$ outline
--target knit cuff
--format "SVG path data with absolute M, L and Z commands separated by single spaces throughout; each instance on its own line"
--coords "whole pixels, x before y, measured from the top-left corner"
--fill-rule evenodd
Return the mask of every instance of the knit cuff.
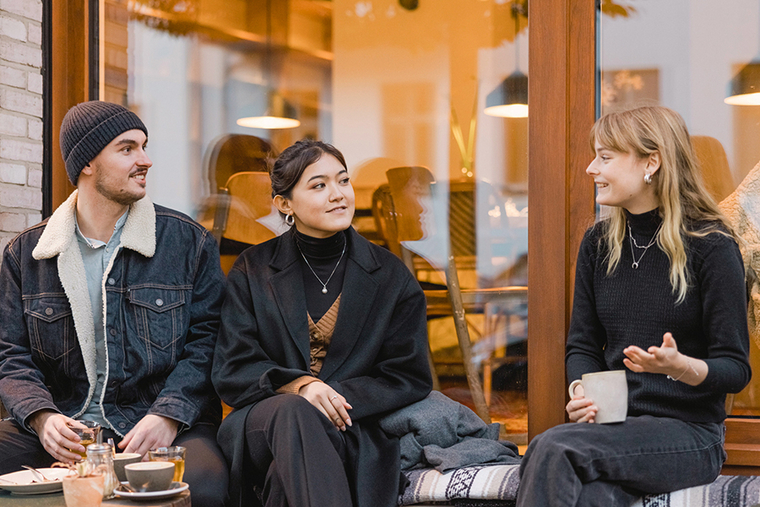
M 305 386 L 313 382 L 321 382 L 321 380 L 317 378 L 312 376 L 304 375 L 282 386 L 276 390 L 277 393 L 282 394 L 298 394 L 301 387 Z

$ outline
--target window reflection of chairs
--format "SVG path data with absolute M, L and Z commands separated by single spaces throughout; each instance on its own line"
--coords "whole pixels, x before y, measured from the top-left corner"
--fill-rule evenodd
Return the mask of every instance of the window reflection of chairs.
M 706 136 L 692 136 L 691 139 L 701 166 L 701 170 L 705 186 L 716 201 L 720 202 L 733 192 L 736 187 L 733 176 L 730 170 L 727 157 L 724 148 L 718 140 L 712 137 Z
M 490 378 L 486 379 L 486 393 L 476 363 L 481 362 L 474 352 L 466 315 L 472 313 L 483 313 L 490 308 L 485 320 L 482 343 L 490 342 L 499 319 L 514 301 L 525 301 L 527 290 L 526 286 L 515 286 L 462 289 L 460 282 L 460 270 L 473 271 L 476 265 L 475 186 L 472 182 L 453 183 L 449 185 L 434 183 L 433 175 L 425 167 L 401 167 L 387 170 L 388 187 L 382 186 L 374 193 L 373 210 L 378 221 L 378 228 L 383 234 L 390 250 L 400 256 L 419 279 L 421 272 L 428 270 L 444 273 L 445 285 L 438 289 L 425 290 L 429 316 L 452 316 L 468 384 L 476 411 L 485 421 L 491 422 L 486 398 L 490 396 Z M 490 352 L 485 354 L 483 362 L 490 365 Z M 488 366 L 485 374 L 491 375 Z
M 223 240 L 230 242 L 233 250 L 235 246 L 241 251 L 248 246 L 273 238 L 284 230 L 281 218 L 272 204 L 270 176 L 265 172 L 238 172 L 231 176 L 224 187 L 219 189 L 219 197 L 214 217 L 212 233 L 220 245 L 224 245 Z M 240 252 L 226 253 L 222 247 L 222 265 L 226 274 Z
M 256 136 L 241 134 L 227 134 L 218 139 L 209 152 L 207 164 L 207 173 L 211 192 L 215 193 L 218 188 L 223 188 L 231 176 L 239 172 L 268 172 L 268 165 L 270 160 L 274 160 L 277 156 L 276 151 L 269 142 Z

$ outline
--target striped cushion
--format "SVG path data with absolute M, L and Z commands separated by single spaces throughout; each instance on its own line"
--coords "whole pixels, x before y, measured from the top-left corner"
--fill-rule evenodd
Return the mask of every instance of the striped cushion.
M 519 465 L 500 465 L 482 466 L 461 467 L 443 474 L 434 469 L 423 469 L 404 472 L 411 483 L 399 499 L 399 505 L 410 505 L 443 502 L 459 505 L 466 505 L 460 499 L 499 501 L 492 505 L 513 505 L 519 484 Z M 760 503 L 760 477 L 750 476 L 719 476 L 713 483 L 659 495 L 650 495 L 639 500 L 630 507 L 751 507 Z
M 719 476 L 714 482 L 706 485 L 689 488 L 665 494 L 648 496 L 635 502 L 632 507 L 752 507 L 760 502 L 760 477 L 750 476 Z
M 422 469 L 409 471 L 405 473 L 411 483 L 406 489 L 400 499 L 400 505 L 411 505 L 420 503 L 449 501 L 457 499 L 502 500 L 512 500 L 516 498 L 519 481 L 519 465 L 499 465 L 483 466 L 479 465 L 459 468 L 445 473 L 441 473 L 434 469 Z

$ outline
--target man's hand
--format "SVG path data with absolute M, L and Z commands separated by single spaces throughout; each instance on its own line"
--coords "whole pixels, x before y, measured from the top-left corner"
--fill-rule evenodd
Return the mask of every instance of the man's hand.
M 127 433 L 124 438 L 117 446 L 127 452 L 139 453 L 143 456 L 143 460 L 147 460 L 147 451 L 153 448 L 170 446 L 176 437 L 179 425 L 179 422 L 170 418 L 151 414 L 148 414 L 139 421 L 132 430 Z
M 335 426 L 338 430 L 346 431 L 346 425 L 351 426 L 352 424 L 350 417 L 346 411 L 353 408 L 344 398 L 328 385 L 322 382 L 312 382 L 300 388 L 298 394 L 304 398 L 323 413 Z
M 79 436 L 71 430 L 68 426 L 81 426 L 76 421 L 62 414 L 49 410 L 43 410 L 33 413 L 29 420 L 29 425 L 36 433 L 45 450 L 57 460 L 66 463 L 82 460 L 81 456 L 71 451 L 75 450 L 84 453 L 86 448 L 79 444 L 80 440 Z

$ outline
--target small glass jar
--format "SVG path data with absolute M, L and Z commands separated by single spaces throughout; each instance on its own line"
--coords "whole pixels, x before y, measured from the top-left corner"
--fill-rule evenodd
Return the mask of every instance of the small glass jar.
M 104 486 L 103 499 L 114 498 L 114 489 L 120 484 L 113 467 L 113 452 L 111 446 L 107 444 L 92 444 L 87 447 L 86 453 L 88 461 L 92 464 L 93 468 L 97 470 L 104 475 Z

